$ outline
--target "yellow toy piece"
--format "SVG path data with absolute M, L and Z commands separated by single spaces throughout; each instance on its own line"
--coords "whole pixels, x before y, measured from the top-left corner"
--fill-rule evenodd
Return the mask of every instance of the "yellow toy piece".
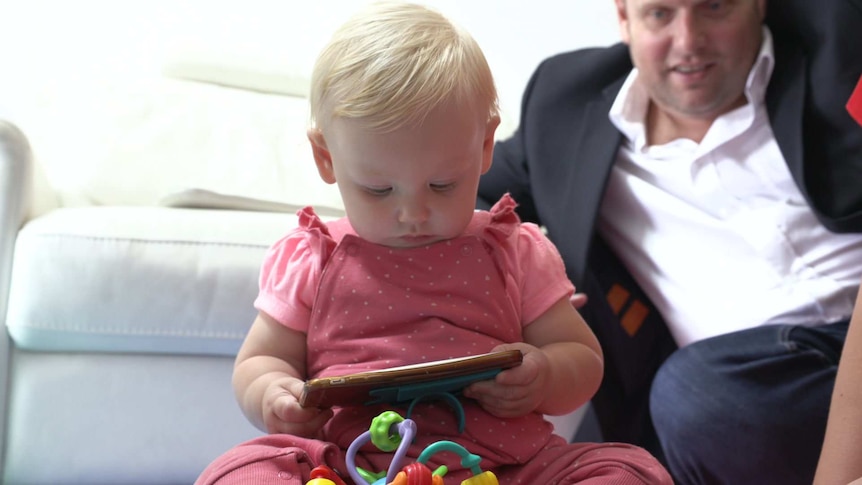
M 500 485 L 495 475 L 490 471 L 486 471 L 461 482 L 461 485 Z
M 337 485 L 332 481 L 328 479 L 322 478 L 316 478 L 306 482 L 306 485 Z

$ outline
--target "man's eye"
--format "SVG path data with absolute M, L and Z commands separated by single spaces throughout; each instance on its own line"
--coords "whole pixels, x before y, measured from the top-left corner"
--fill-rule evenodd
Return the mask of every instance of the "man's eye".
M 726 10 L 728 6 L 728 2 L 723 0 L 715 0 L 704 3 L 704 9 L 710 14 L 718 14 L 722 13 Z
M 661 20 L 665 19 L 668 15 L 667 10 L 658 8 L 653 8 L 655 9 L 650 9 L 647 13 L 647 17 L 653 20 Z

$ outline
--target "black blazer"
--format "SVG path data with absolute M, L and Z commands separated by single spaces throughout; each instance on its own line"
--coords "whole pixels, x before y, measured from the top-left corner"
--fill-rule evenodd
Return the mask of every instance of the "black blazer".
M 511 138 L 496 144 L 491 170 L 480 179 L 479 206 L 484 208 L 508 191 L 520 205 L 517 210 L 522 219 L 545 225 L 565 262 L 569 277 L 578 288 L 589 295 L 590 303 L 580 310 L 601 342 L 605 355 L 605 379 L 593 402 L 606 439 L 631 442 L 656 450 L 645 399 L 655 371 L 676 347 L 662 318 L 619 261 L 594 232 L 597 213 L 622 137 L 608 118 L 610 108 L 632 66 L 627 46 L 619 44 L 564 53 L 547 59 L 534 72 L 523 95 L 520 126 Z M 773 35 L 776 61 L 765 100 L 775 137 L 794 179 L 821 222 L 833 232 L 862 232 L 862 131 L 844 108 L 862 72 L 862 0 L 778 0 L 771 2 L 766 21 Z M 628 298 L 622 308 L 610 304 L 605 298 L 616 286 L 623 289 Z M 625 321 L 630 308 L 636 308 L 639 321 L 634 328 Z
M 492 168 L 480 181 L 480 201 L 494 202 L 505 192 L 512 192 L 522 219 L 544 224 L 563 255 L 571 279 L 578 286 L 586 271 L 596 215 L 622 136 L 608 119 L 608 111 L 632 66 L 627 46 L 619 44 L 610 47 L 588 49 L 557 55 L 544 61 L 532 75 L 522 99 L 520 126 L 510 139 L 496 144 Z M 862 232 L 862 132 L 844 108 L 862 72 L 862 0 L 780 0 L 771 3 L 767 20 L 774 38 L 776 63 L 765 99 L 775 136 L 792 175 L 821 222 L 833 232 Z

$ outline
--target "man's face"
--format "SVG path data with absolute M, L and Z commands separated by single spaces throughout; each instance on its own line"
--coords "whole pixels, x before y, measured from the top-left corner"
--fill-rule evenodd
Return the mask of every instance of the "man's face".
M 655 107 L 674 117 L 712 119 L 744 103 L 743 92 L 748 74 L 759 51 L 762 40 L 762 22 L 765 14 L 766 0 L 615 0 L 623 42 L 629 44 L 633 63 L 639 72 L 640 80 L 649 92 Z

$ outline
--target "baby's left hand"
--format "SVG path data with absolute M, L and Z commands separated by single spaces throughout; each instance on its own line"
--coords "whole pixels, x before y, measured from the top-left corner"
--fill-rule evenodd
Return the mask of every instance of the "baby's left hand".
M 494 351 L 520 349 L 524 355 L 521 365 L 502 371 L 494 379 L 474 383 L 464 389 L 463 393 L 465 397 L 474 399 L 488 412 L 498 417 L 505 418 L 519 417 L 534 411 L 543 401 L 550 372 L 550 363 L 548 358 L 540 349 L 525 343 L 514 343 L 497 346 Z

